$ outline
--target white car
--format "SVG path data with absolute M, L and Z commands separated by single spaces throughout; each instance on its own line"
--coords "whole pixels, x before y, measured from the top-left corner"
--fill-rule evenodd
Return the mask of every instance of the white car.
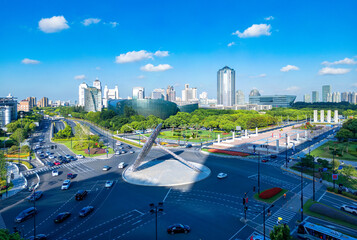
M 65 179 L 62 185 L 61 190 L 68 190 L 70 186 L 71 182 L 71 181 L 67 179 L 66 181 Z
M 103 166 L 102 170 L 105 171 L 107 171 L 111 168 L 108 166 Z
M 49 158 L 50 159 L 54 159 L 56 157 L 53 155 L 49 155 L 48 159 Z
M 227 174 L 225 173 L 219 173 L 217 176 L 218 179 L 222 179 L 227 177 Z
M 108 180 L 107 182 L 106 180 L 105 187 L 108 188 L 112 187 L 112 186 L 114 182 L 110 180 Z
M 124 166 L 126 166 L 124 162 L 120 162 L 122 163 L 119 163 L 118 168 L 122 169 L 126 167 Z
M 85 157 L 83 155 L 79 154 L 80 155 L 76 155 L 77 159 L 83 159 Z
M 116 141 L 116 145 L 119 146 L 122 144 L 122 143 L 118 141 L 117 143 Z
M 120 155 L 120 151 L 116 151 L 115 154 L 116 155 Z
M 343 211 L 351 213 L 355 215 L 357 215 L 357 206 L 353 206 L 343 205 L 340 209 Z
M 40 154 L 44 152 L 41 150 L 39 150 L 35 153 Z
M 59 174 L 57 170 L 53 170 L 52 172 L 52 176 L 58 176 Z
M 131 154 L 132 154 L 135 152 L 133 151 L 128 152 Z

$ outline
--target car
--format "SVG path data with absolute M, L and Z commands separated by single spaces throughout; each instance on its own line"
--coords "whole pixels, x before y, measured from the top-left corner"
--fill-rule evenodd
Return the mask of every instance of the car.
M 83 200 L 88 193 L 86 190 L 80 190 L 76 193 L 75 198 L 78 202 L 79 201 Z
M 266 239 L 268 240 L 271 238 L 265 237 L 264 239 L 264 236 L 259 234 L 255 232 L 250 236 L 249 240 L 262 240 Z
M 72 156 L 71 155 L 68 159 L 68 160 L 75 161 L 78 159 Z
M 133 151 L 128 152 L 131 154 L 132 154 L 135 152 Z
M 122 145 L 122 143 L 118 141 L 119 142 L 116 142 L 117 147 L 118 146 Z
M 193 147 L 192 146 L 192 144 L 188 144 L 184 147 L 189 148 Z
M 218 174 L 217 177 L 218 179 L 222 179 L 227 177 L 227 174 L 226 173 L 222 173 L 222 172 Z
M 39 157 L 41 158 L 45 158 L 45 155 L 44 154 L 40 154 Z
M 24 210 L 15 218 L 15 222 L 20 223 L 33 216 L 37 213 L 37 212 L 36 208 L 32 207 L 29 208 Z
M 167 232 L 170 234 L 181 233 L 186 233 L 190 232 L 190 227 L 188 225 L 178 224 L 174 224 L 172 225 L 167 228 Z
M 118 168 L 122 169 L 125 168 L 126 164 L 124 162 L 120 162 L 122 163 L 119 163 Z
M 104 171 L 108 171 L 110 168 L 111 167 L 104 165 L 106 166 L 103 166 L 102 170 Z
M 121 154 L 125 154 L 127 152 L 123 150 L 122 149 Z
M 77 157 L 75 158 L 79 159 L 83 159 L 84 157 L 84 156 L 80 154 L 75 156 Z
M 108 180 L 107 182 L 106 180 L 105 187 L 108 188 L 112 187 L 112 186 L 114 182 L 115 181 Z
M 45 154 L 48 156 L 52 154 L 52 153 L 48 151 L 47 150 Z
M 37 154 L 42 154 L 44 152 L 41 150 L 36 151 Z
M 55 162 L 54 160 L 54 165 L 59 166 L 57 165 L 61 165 L 61 162 L 56 160 Z
M 54 220 L 55 223 L 60 223 L 62 222 L 71 216 L 71 213 L 69 212 L 61 212 L 63 213 L 59 213 Z
M 46 164 L 50 167 L 54 166 L 54 163 L 47 161 Z
M 65 155 L 65 158 L 69 159 L 71 156 L 72 155 L 67 155 L 69 154 Z
M 34 237 L 35 236 L 32 236 L 26 239 L 31 240 L 46 240 L 47 239 L 47 235 L 43 234 L 38 234 Z
M 50 159 L 54 159 L 56 157 L 53 155 L 49 155 L 48 159 L 49 158 Z
M 61 190 L 68 190 L 70 186 L 71 182 L 71 181 L 67 179 L 66 181 L 65 179 L 61 187 Z
M 126 147 L 129 149 L 133 148 L 129 145 Z
M 343 211 L 356 215 L 357 215 L 357 206 L 345 205 L 343 205 L 340 209 Z
M 121 154 L 120 151 L 116 151 L 115 154 L 116 155 L 120 155 Z
M 32 194 L 28 197 L 27 198 L 28 201 L 36 201 L 42 197 L 43 193 L 42 191 L 34 191 L 36 192 Z
M 269 161 L 268 159 L 262 159 L 262 162 L 265 163 Z
M 86 206 L 88 207 L 84 207 L 80 210 L 79 215 L 80 217 L 84 217 L 86 216 L 94 210 L 94 207 L 92 206 Z
M 270 158 L 274 158 L 273 159 L 277 158 L 277 155 L 270 155 Z
M 60 155 L 57 157 L 57 159 L 62 161 L 63 159 L 64 161 L 64 157 Z
M 58 176 L 59 175 L 58 170 L 53 170 L 52 172 L 52 176 Z
M 67 179 L 73 179 L 74 177 L 74 175 L 72 173 L 68 173 L 67 175 Z
M 45 139 L 41 138 L 40 137 L 39 142 L 41 142 Z

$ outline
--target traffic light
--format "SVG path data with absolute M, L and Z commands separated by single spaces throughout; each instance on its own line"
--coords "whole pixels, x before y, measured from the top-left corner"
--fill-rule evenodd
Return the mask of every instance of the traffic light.
M 245 198 L 243 198 L 243 205 L 245 205 L 246 201 L 245 202 Z
M 246 197 L 245 202 L 247 205 L 248 201 L 248 197 Z
M 249 210 L 248 209 L 248 206 L 245 206 L 245 211 Z

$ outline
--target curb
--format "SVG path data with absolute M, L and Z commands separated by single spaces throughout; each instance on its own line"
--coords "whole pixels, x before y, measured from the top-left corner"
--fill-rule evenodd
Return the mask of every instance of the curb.
M 328 190 L 325 191 L 332 194 L 333 194 L 337 196 L 339 196 L 347 199 L 350 200 L 356 201 L 357 200 L 346 196 L 345 196 L 341 194 L 337 194 Z

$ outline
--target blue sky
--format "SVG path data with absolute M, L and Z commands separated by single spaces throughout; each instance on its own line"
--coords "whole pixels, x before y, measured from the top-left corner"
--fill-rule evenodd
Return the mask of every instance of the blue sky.
M 216 98 L 216 71 L 226 65 L 236 70 L 236 88 L 243 90 L 247 96 L 253 87 L 262 90 L 262 94 L 296 94 L 300 100 L 303 94 L 316 90 L 321 91 L 322 84 L 330 84 L 333 91 L 357 91 L 357 1 L 241 1 L 211 1 L 78 1 L 8 1 L 0 1 L 0 11 L 3 20 L 0 25 L 0 96 L 5 96 L 10 92 L 21 100 L 29 96 L 41 97 L 46 96 L 51 99 L 74 100 L 78 99 L 78 86 L 83 80 L 91 85 L 96 76 L 111 88 L 118 84 L 120 97 L 129 97 L 133 86 L 144 86 L 148 94 L 155 88 L 165 88 L 169 85 L 174 85 L 179 97 L 185 83 L 198 88 L 198 92 L 207 91 L 210 98 Z

